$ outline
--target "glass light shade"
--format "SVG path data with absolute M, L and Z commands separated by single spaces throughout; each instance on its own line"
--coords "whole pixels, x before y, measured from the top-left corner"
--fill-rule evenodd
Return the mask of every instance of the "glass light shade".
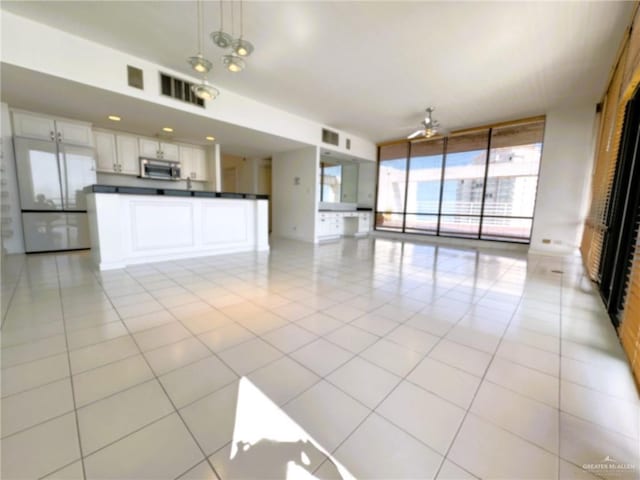
M 231 47 L 233 42 L 233 38 L 229 34 L 225 32 L 220 30 L 220 31 L 211 32 L 210 37 L 213 43 L 219 47 L 225 49 Z
M 247 41 L 242 38 L 233 41 L 232 46 L 233 52 L 237 55 L 243 57 L 247 57 L 253 52 L 254 48 L 252 44 L 248 41 Z
M 212 63 L 206 59 L 199 53 L 198 55 L 194 56 L 188 58 L 188 62 L 196 72 L 203 73 L 208 73 L 212 67 Z
M 243 59 L 236 55 L 231 54 L 222 56 L 223 64 L 229 71 L 234 72 L 238 72 L 242 71 L 245 67 L 245 63 Z
M 191 89 L 194 94 L 199 98 L 205 100 L 213 100 L 218 96 L 219 92 L 216 88 L 210 85 L 205 81 L 200 84 L 192 85 Z

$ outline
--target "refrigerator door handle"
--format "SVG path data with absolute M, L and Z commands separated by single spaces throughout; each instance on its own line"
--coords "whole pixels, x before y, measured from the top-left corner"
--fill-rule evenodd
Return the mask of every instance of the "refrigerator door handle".
M 59 148 L 58 162 L 59 174 L 59 178 L 58 178 L 60 186 L 62 197 L 61 201 L 63 210 L 68 208 L 68 201 L 66 179 L 67 179 L 66 164 L 66 153 L 63 146 L 59 143 L 58 150 Z

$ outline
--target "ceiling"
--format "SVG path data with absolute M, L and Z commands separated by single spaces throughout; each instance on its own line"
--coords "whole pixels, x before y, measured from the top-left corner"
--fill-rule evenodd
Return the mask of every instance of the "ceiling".
M 257 47 L 243 73 L 235 74 L 225 71 L 219 62 L 223 52 L 206 39 L 205 54 L 215 65 L 209 81 L 220 87 L 376 142 L 404 136 L 416 129 L 428 105 L 436 108 L 434 115 L 446 129 L 454 129 L 541 114 L 558 107 L 597 102 L 602 95 L 619 42 L 632 14 L 633 2 L 602 1 L 530 2 L 406 2 L 244 1 L 244 36 Z M 196 3 L 192 1 L 14 1 L 2 0 L 2 8 L 15 13 L 189 74 L 186 58 L 196 53 Z M 219 2 L 205 1 L 205 32 L 219 29 Z M 226 30 L 230 30 L 231 3 L 224 2 Z M 239 2 L 235 2 L 236 34 L 238 30 Z

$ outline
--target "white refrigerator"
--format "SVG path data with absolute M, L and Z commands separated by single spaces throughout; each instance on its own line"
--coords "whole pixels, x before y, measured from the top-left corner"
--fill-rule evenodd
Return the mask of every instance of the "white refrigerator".
M 93 149 L 54 142 L 15 137 L 14 141 L 26 252 L 64 251 L 90 248 L 90 241 L 84 187 L 96 183 L 95 157 Z

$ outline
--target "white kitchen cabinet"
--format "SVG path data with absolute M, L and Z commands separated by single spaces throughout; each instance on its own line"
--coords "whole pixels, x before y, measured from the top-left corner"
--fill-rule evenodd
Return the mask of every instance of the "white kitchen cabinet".
M 83 146 L 93 146 L 93 137 L 90 124 L 86 123 L 63 120 L 27 112 L 13 111 L 13 119 L 14 135 L 24 137 L 42 140 L 55 141 L 61 143 Z
M 13 132 L 15 136 L 25 137 L 43 140 L 55 141 L 55 119 L 36 115 L 24 112 L 13 112 Z
M 86 146 L 92 146 L 93 137 L 91 127 L 90 125 L 60 120 L 55 121 L 58 140 L 59 142 L 67 144 Z
M 150 158 L 175 161 L 179 161 L 179 152 L 178 145 L 166 142 L 161 142 L 156 139 L 140 138 L 139 141 L 139 148 L 140 156 Z
M 97 170 L 101 172 L 110 173 L 120 173 L 130 175 L 139 175 L 138 142 L 138 138 L 134 136 L 123 134 L 118 134 L 108 131 L 94 130 L 94 137 L 97 159 Z
M 180 145 L 179 150 L 179 158 L 181 165 L 181 178 L 185 179 L 190 178 L 197 181 L 206 181 L 208 178 L 206 163 L 206 153 L 204 149 L 198 147 L 185 145 Z
M 138 138 L 134 136 L 121 134 L 117 134 L 116 137 L 117 157 L 120 173 L 132 175 L 138 175 L 140 172 L 139 154 L 138 143 Z
M 118 171 L 116 143 L 115 135 L 113 133 L 100 131 L 93 131 L 96 153 L 97 171 L 111 173 Z

